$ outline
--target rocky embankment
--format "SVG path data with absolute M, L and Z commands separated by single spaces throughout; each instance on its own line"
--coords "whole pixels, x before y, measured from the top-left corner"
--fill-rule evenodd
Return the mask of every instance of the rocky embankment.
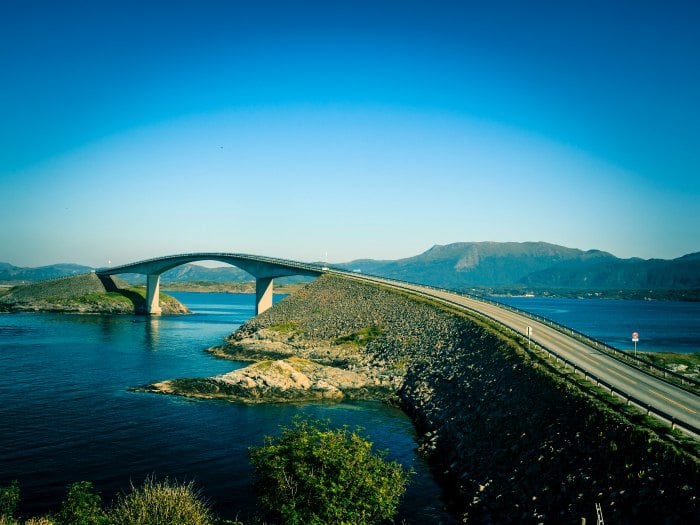
M 325 275 L 244 325 L 221 346 L 211 350 L 218 356 L 255 362 L 248 368 L 213 378 L 169 381 L 150 386 L 154 391 L 241 400 L 339 399 L 357 397 L 378 397 L 395 400 L 413 420 L 418 431 L 420 448 L 444 483 L 456 512 L 468 523 L 565 523 L 596 522 L 595 503 L 600 504 L 607 523 L 691 523 L 699 520 L 700 469 L 697 456 L 673 443 L 673 436 L 658 435 L 640 425 L 644 417 L 623 416 L 559 376 L 520 347 L 482 322 L 389 290 Z
M 146 304 L 143 290 L 132 287 L 115 277 L 100 278 L 94 273 L 49 280 L 15 287 L 0 297 L 0 311 L 33 311 L 77 313 L 98 313 L 123 314 L 144 313 Z M 173 297 L 161 293 L 160 304 L 163 314 L 174 314 L 189 313 L 188 309 Z

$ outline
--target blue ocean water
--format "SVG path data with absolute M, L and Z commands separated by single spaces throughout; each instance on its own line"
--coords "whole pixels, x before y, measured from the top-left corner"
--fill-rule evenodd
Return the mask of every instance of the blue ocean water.
M 595 338 L 621 350 L 634 350 L 631 334 L 636 331 L 639 335 L 638 351 L 660 352 L 664 351 L 683 353 L 700 352 L 700 303 L 695 302 L 590 299 L 554 298 L 542 297 L 493 297 L 493 299 L 536 315 L 547 318 Z
M 48 314 L 0 314 L 0 485 L 15 479 L 20 481 L 23 515 L 35 515 L 56 509 L 64 497 L 66 486 L 73 481 L 91 480 L 106 501 L 150 475 L 194 481 L 223 517 L 247 517 L 255 512 L 247 447 L 263 443 L 263 435 L 274 435 L 296 415 L 330 419 L 332 425 L 361 426 L 366 437 L 391 458 L 416 471 L 399 513 L 407 523 L 453 523 L 441 504 L 441 494 L 424 462 L 416 455 L 415 431 L 409 419 L 399 410 L 376 403 L 273 405 L 246 405 L 213 401 L 194 401 L 178 397 L 129 392 L 130 387 L 176 377 L 197 377 L 223 373 L 242 365 L 213 358 L 203 350 L 218 343 L 254 313 L 253 295 L 239 294 L 173 293 L 195 313 L 189 316 L 157 317 Z

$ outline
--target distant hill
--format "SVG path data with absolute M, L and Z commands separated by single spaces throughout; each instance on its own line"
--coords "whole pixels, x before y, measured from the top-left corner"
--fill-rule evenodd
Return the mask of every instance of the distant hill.
M 254 279 L 252 275 L 234 266 L 226 266 L 213 268 L 209 268 L 194 264 L 185 264 L 163 273 L 161 277 L 161 284 L 172 283 L 198 281 L 206 281 L 219 283 L 228 282 L 243 282 L 250 281 Z
M 418 256 L 392 261 L 356 260 L 338 266 L 346 269 L 398 279 L 457 289 L 478 287 L 564 290 L 633 290 L 652 289 L 675 290 L 700 290 L 700 252 L 672 260 L 620 259 L 609 253 L 597 250 L 584 251 L 542 242 L 506 243 L 484 242 L 465 242 L 435 246 Z
M 75 264 L 57 264 L 35 268 L 26 268 L 14 266 L 8 263 L 0 262 L 0 281 L 17 282 L 29 282 L 77 275 L 90 272 L 92 268 Z
M 161 275 L 161 284 L 163 285 L 193 282 L 204 283 L 242 283 L 254 281 L 254 276 L 234 266 L 229 266 L 210 268 L 194 264 L 188 263 L 172 269 L 166 272 Z M 300 282 L 310 279 L 306 277 L 296 276 L 279 278 L 274 281 L 278 284 Z M 132 283 L 144 281 L 145 277 L 140 275 L 130 274 L 126 274 L 121 276 L 126 281 Z
M 700 289 L 700 253 L 687 255 L 673 260 L 647 259 L 619 259 L 560 264 L 548 269 L 533 273 L 519 281 L 526 285 L 541 288 L 577 288 L 585 290 L 635 289 L 662 290 L 681 290 Z

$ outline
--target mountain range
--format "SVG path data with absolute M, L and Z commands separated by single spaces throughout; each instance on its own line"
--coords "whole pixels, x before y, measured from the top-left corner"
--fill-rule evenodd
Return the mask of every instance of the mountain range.
M 435 246 L 417 256 L 392 261 L 358 260 L 339 266 L 348 269 L 408 281 L 455 289 L 487 287 L 494 288 L 550 289 L 555 290 L 572 289 L 584 291 L 611 290 L 700 290 L 700 252 L 671 260 L 630 258 L 621 259 L 609 253 L 598 250 L 584 251 L 542 242 L 507 243 L 485 242 L 464 242 Z
M 334 266 L 343 269 L 460 290 L 482 288 L 496 290 L 549 291 L 575 290 L 579 291 L 632 290 L 700 291 L 700 252 L 670 260 L 633 258 L 622 259 L 601 250 L 585 251 L 542 242 L 505 243 L 489 242 L 461 242 L 444 245 L 436 245 L 419 255 L 397 260 L 360 259 Z M 221 283 L 250 281 L 253 277 L 236 267 L 208 268 L 194 264 L 186 264 L 163 274 L 162 283 L 205 281 Z M 11 282 L 34 281 L 89 272 L 93 268 L 72 264 L 60 264 L 34 268 L 23 268 L 0 262 L 0 281 Z M 139 277 L 124 275 L 127 281 L 136 281 Z
M 92 270 L 91 267 L 74 264 L 56 264 L 34 268 L 18 267 L 4 262 L 0 262 L 0 281 L 11 282 L 16 282 L 18 283 L 27 281 L 31 282 L 36 281 L 83 274 Z

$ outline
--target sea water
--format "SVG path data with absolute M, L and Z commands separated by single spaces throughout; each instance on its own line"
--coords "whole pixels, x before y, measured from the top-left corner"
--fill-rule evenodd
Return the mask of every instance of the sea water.
M 576 330 L 621 350 L 633 350 L 632 333 L 639 333 L 638 351 L 687 353 L 700 352 L 700 302 L 625 300 L 603 299 L 583 299 L 540 297 L 493 297 L 492 299 L 553 321 Z
M 400 519 L 413 524 L 454 522 L 443 509 L 441 493 L 423 460 L 416 453 L 416 436 L 410 420 L 400 410 L 374 402 L 251 405 L 133 392 L 129 388 L 176 377 L 202 377 L 228 372 L 244 364 L 214 358 L 203 350 L 218 343 L 255 313 L 252 294 L 172 293 L 193 311 L 193 315 L 160 317 L 26 313 L 0 315 L 0 486 L 16 479 L 21 483 L 21 513 L 27 517 L 58 509 L 70 482 L 90 480 L 106 502 L 150 476 L 194 482 L 222 516 L 245 519 L 256 512 L 247 448 L 262 444 L 264 435 L 277 435 L 281 425 L 289 425 L 294 416 L 329 419 L 334 426 L 362 427 L 361 433 L 391 458 L 416 471 L 400 509 Z

